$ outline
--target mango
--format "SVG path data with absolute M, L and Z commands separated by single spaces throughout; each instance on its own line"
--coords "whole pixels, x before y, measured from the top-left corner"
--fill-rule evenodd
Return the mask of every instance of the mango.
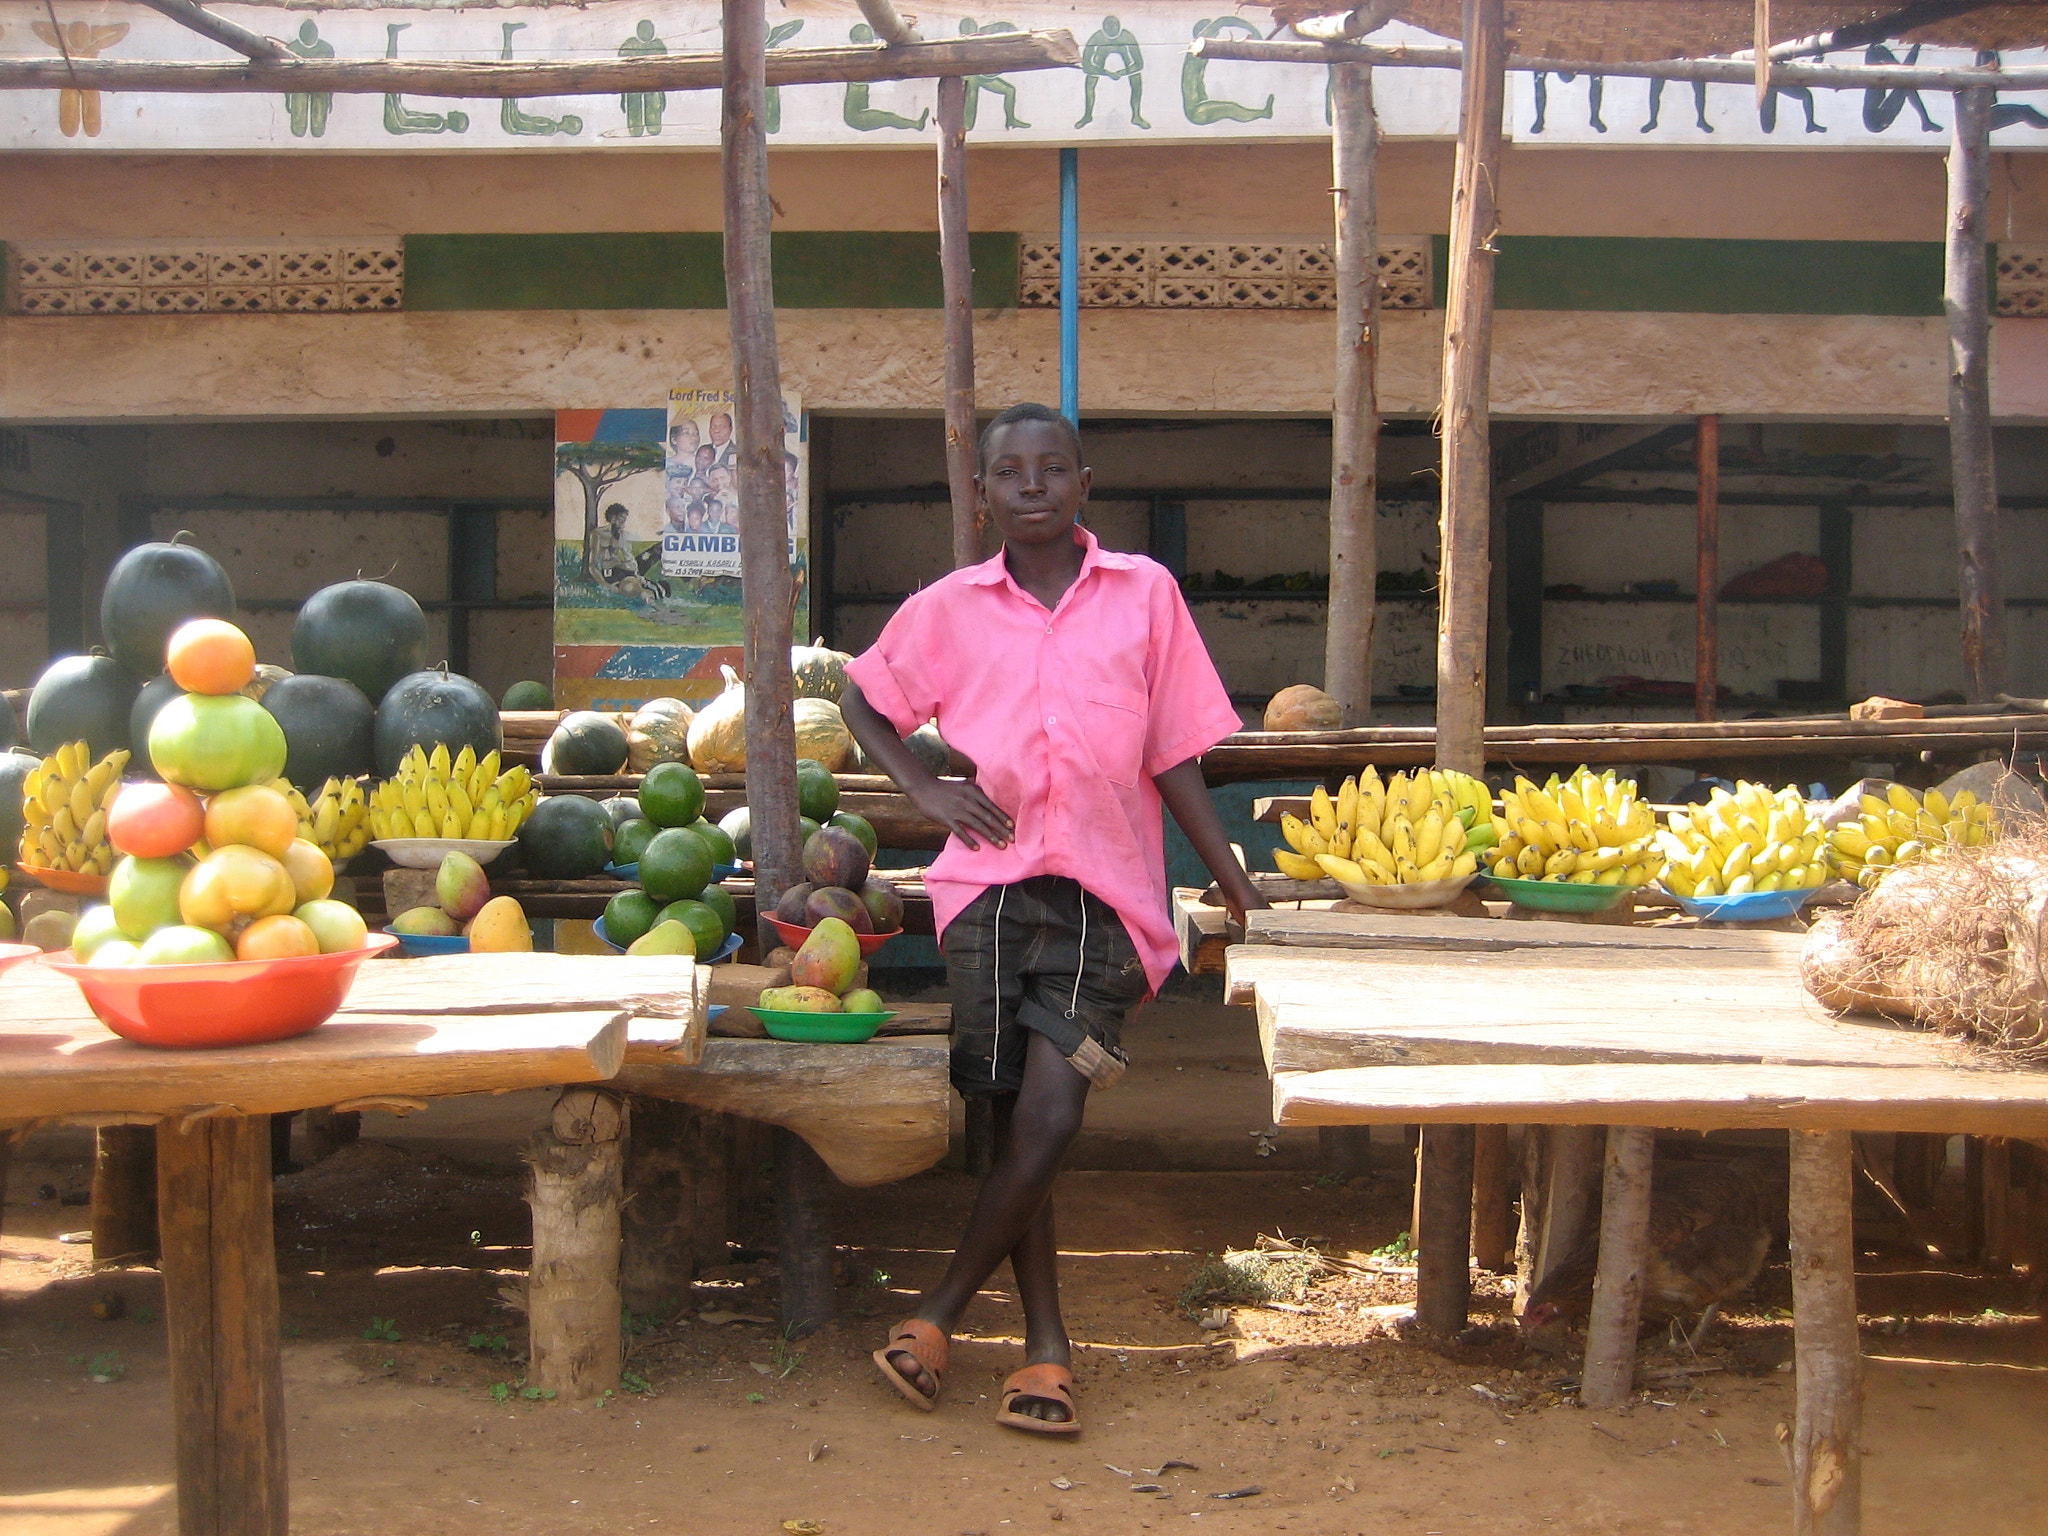
M 904 925 L 904 903 L 893 882 L 871 876 L 866 882 L 860 894 L 862 902 L 870 917 L 874 932 L 887 934 L 899 931 Z
M 841 827 L 828 826 L 814 832 L 808 837 L 803 850 L 804 872 L 814 885 L 859 889 L 866 881 L 871 866 L 867 849 L 853 833 Z
M 810 927 L 812 920 L 806 910 L 806 901 L 815 888 L 810 882 L 804 882 L 792 886 L 786 890 L 777 905 L 774 914 L 779 920 L 798 926 Z
M 488 879 L 481 865 L 466 853 L 454 849 L 444 856 L 436 875 L 436 897 L 443 911 L 458 924 L 466 923 L 475 917 L 490 899 Z
M 813 986 L 796 985 L 791 987 L 765 989 L 761 992 L 757 1006 L 769 1010 L 787 1012 L 832 1013 L 844 1011 L 841 1001 L 831 991 Z
M 457 935 L 460 930 L 456 922 L 440 908 L 423 906 L 409 909 L 399 914 L 389 925 L 394 933 L 420 936 L 448 937 Z
M 534 948 L 532 933 L 524 912 L 515 899 L 509 896 L 499 896 L 485 903 L 465 929 L 472 952 L 530 952 Z
M 670 920 L 658 923 L 629 946 L 626 953 L 630 955 L 648 955 L 694 957 L 696 953 L 695 937 L 686 925 L 679 921 Z
M 871 989 L 857 988 L 846 993 L 842 999 L 843 1010 L 850 1014 L 873 1014 L 888 1011 L 887 1006 L 879 994 Z
M 837 917 L 826 917 L 813 928 L 791 966 L 792 980 L 798 988 L 811 987 L 820 988 L 836 996 L 852 986 L 862 959 L 854 929 Z
M 825 886 L 812 890 L 806 902 L 806 926 L 811 926 L 828 917 L 837 918 L 846 923 L 857 933 L 873 932 L 872 921 L 861 897 L 849 888 Z

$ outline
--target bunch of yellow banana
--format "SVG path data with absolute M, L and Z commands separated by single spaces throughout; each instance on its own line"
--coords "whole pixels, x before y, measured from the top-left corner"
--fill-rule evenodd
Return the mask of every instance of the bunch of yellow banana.
M 1362 776 L 1346 780 L 1334 798 L 1320 785 L 1313 791 L 1309 821 L 1284 815 L 1281 829 L 1293 852 L 1275 850 L 1275 863 L 1280 872 L 1296 879 L 1332 878 L 1352 884 L 1379 885 L 1413 884 L 1468 876 L 1476 872 L 1480 848 L 1491 845 L 1498 834 L 1486 785 L 1462 774 L 1424 768 L 1383 781 L 1370 766 Z
M 494 749 L 480 760 L 468 745 L 451 760 L 446 744 L 437 744 L 430 753 L 416 744 L 401 762 L 397 776 L 378 783 L 371 795 L 367 814 L 373 835 L 380 840 L 413 837 L 502 841 L 513 837 L 538 802 L 530 771 L 522 766 L 499 772 L 500 756 Z
M 1508 829 L 1491 858 L 1490 872 L 1498 878 L 1533 879 L 1634 889 L 1655 880 L 1664 860 L 1656 845 L 1656 815 L 1648 803 L 1637 798 L 1635 783 L 1609 771 L 1596 775 L 1583 766 L 1564 781 L 1553 774 L 1542 788 L 1519 776 L 1513 789 L 1502 791 L 1503 818 Z
M 285 794 L 299 817 L 301 837 L 316 844 L 337 866 L 366 846 L 370 835 L 368 806 L 361 783 L 356 778 L 329 777 L 310 803 L 302 792 L 283 778 L 273 781 L 272 787 Z
M 1861 816 L 1832 828 L 1827 835 L 1826 858 L 1836 873 L 1869 889 L 1888 868 L 1924 860 L 1936 847 L 1977 846 L 1992 840 L 1998 831 L 1993 805 L 1979 801 L 1972 791 L 1962 789 L 1951 802 L 1936 788 L 1919 795 L 1904 786 L 1892 782 L 1883 796 L 1865 792 L 1861 797 Z
M 1774 791 L 1743 780 L 1732 793 L 1717 786 L 1707 803 L 1690 812 L 1673 812 L 1660 838 L 1667 860 L 1663 881 L 1676 894 L 1690 898 L 1818 887 L 1830 877 L 1823 855 L 1826 839 L 1810 806 L 1793 785 Z
M 131 756 L 127 750 L 116 750 L 94 762 L 86 741 L 74 741 L 61 746 L 23 779 L 24 829 L 18 849 L 22 864 L 57 870 L 107 874 L 118 858 L 105 834 L 106 812 L 119 788 L 121 774 Z

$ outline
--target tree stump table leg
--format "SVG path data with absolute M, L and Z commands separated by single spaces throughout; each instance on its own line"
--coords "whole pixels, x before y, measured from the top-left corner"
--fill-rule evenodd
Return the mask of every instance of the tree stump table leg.
M 1418 1174 L 1417 1229 L 1414 1240 L 1418 1251 L 1417 1320 L 1426 1331 L 1445 1338 L 1457 1334 L 1467 1325 L 1470 1296 L 1470 1237 L 1474 1126 L 1430 1124 L 1423 1126 Z
M 1510 1165 L 1508 1127 L 1504 1125 L 1482 1125 L 1475 1128 L 1473 1166 L 1473 1195 L 1471 1211 L 1471 1257 L 1477 1267 L 1496 1273 L 1506 1270 L 1510 1245 L 1510 1208 L 1514 1176 Z
M 1549 1126 L 1547 1135 L 1546 1180 L 1541 1231 L 1536 1246 L 1533 1286 L 1549 1274 L 1579 1243 L 1591 1219 L 1593 1190 L 1599 1178 L 1606 1133 L 1602 1126 Z
M 174 1420 L 180 1536 L 287 1536 L 288 1504 L 278 1301 L 271 1200 L 268 1118 L 228 1115 L 197 1121 L 184 1130 L 169 1120 L 157 1128 L 158 1200 Z
M 92 1259 L 95 1266 L 150 1261 L 158 1254 L 156 1129 L 150 1126 L 116 1125 L 97 1129 L 91 1200 Z
M 1624 1406 L 1632 1392 L 1646 1261 L 1655 1132 L 1648 1127 L 1613 1126 L 1608 1129 L 1604 1169 L 1601 1235 L 1579 1399 L 1584 1407 L 1606 1410 Z
M 805 1337 L 832 1319 L 836 1311 L 830 1214 L 831 1176 L 816 1152 L 797 1134 L 779 1127 L 776 1132 L 780 1233 L 781 1322 L 785 1338 Z
M 629 1132 L 625 1148 L 620 1283 L 623 1304 L 632 1312 L 654 1315 L 674 1312 L 688 1298 L 689 1288 L 699 1270 L 726 1262 L 726 1128 L 720 1115 L 662 1098 L 636 1095 L 630 1098 Z
M 1856 1309 L 1852 1210 L 1853 1182 L 1850 1132 L 1790 1131 L 1790 1248 L 1795 1320 L 1797 1406 L 1792 1455 L 1795 1536 L 1855 1536 L 1860 1530 L 1862 1373 Z
M 531 1171 L 526 1199 L 532 1211 L 533 1235 L 527 1309 L 530 1339 L 529 1384 L 569 1402 L 593 1400 L 619 1387 L 622 1362 L 621 1302 L 619 1285 L 623 1147 L 627 1113 L 621 1096 L 592 1087 L 567 1088 L 556 1103 L 549 1128 L 535 1135 L 525 1154 Z
M 1512 1306 L 1513 1315 L 1519 1318 L 1525 1310 L 1535 1283 L 1548 1185 L 1552 1126 L 1530 1125 L 1524 1128 L 1520 1176 L 1520 1215 L 1515 1242 L 1516 1278 Z
M 305 1128 L 308 1163 L 319 1162 L 332 1155 L 342 1147 L 359 1140 L 361 1116 L 358 1111 L 337 1111 L 331 1108 L 314 1108 L 305 1111 Z

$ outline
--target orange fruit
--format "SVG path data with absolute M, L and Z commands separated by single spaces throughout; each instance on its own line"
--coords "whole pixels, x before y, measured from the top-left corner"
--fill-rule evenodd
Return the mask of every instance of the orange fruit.
M 334 872 L 331 860 L 317 845 L 301 837 L 295 840 L 286 850 L 281 861 L 292 878 L 296 894 L 296 906 L 325 898 L 333 888 Z
M 210 695 L 231 695 L 248 685 L 255 675 L 256 659 L 253 643 L 239 627 L 214 617 L 190 620 L 171 634 L 166 649 L 168 672 L 186 692 Z
M 188 925 L 224 930 L 237 920 L 291 913 L 297 896 L 291 875 L 280 861 L 255 847 L 233 845 L 217 849 L 187 874 L 179 890 L 179 913 Z
M 288 915 L 270 915 L 251 923 L 241 934 L 236 944 L 236 958 L 242 960 L 278 959 L 320 954 L 319 942 L 310 926 L 296 917 Z
M 204 827 L 206 841 L 216 849 L 232 845 L 247 845 L 281 860 L 300 833 L 300 823 L 290 800 L 281 792 L 261 783 L 225 790 L 212 796 L 206 804 Z

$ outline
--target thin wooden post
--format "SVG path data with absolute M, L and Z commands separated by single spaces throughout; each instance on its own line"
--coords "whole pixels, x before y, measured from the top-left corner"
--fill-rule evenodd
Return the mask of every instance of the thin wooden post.
M 1324 688 L 1340 703 L 1345 726 L 1364 726 L 1371 717 L 1377 569 L 1376 492 L 1379 417 L 1375 387 L 1379 292 L 1376 258 L 1376 163 L 1378 135 L 1371 66 L 1341 63 L 1331 69 L 1335 219 L 1336 339 L 1332 425 L 1329 575 Z
M 944 311 L 944 349 L 946 461 L 952 508 L 953 567 L 978 563 L 982 558 L 982 534 L 974 486 L 977 464 L 976 388 L 973 319 L 973 291 L 965 117 L 967 82 L 957 77 L 940 80 L 937 91 L 939 245 Z
M 700 1270 L 726 1261 L 726 1130 L 720 1115 L 670 1100 L 635 1094 L 630 1098 L 621 1211 L 620 1291 L 624 1305 L 635 1313 L 667 1316 L 689 1299 L 688 1287 Z
M 1719 415 L 1708 414 L 1697 417 L 1695 447 L 1697 492 L 1696 541 L 1696 652 L 1695 711 L 1697 720 L 1713 721 L 1718 715 L 1718 617 L 1720 513 Z
M 1473 1126 L 1429 1124 L 1422 1126 L 1415 1240 L 1418 1251 L 1417 1320 L 1426 1331 L 1443 1338 L 1455 1335 L 1467 1325 L 1470 1296 L 1470 1230 L 1474 1134 Z
M 1983 1265 L 1988 1270 L 2000 1276 L 2011 1269 L 2014 1255 L 2015 1223 L 2013 1219 L 2012 1143 L 2005 1137 L 1985 1138 L 1983 1162 Z
M 287 1466 L 267 1116 L 226 1115 L 192 1122 L 187 1129 L 167 1120 L 156 1129 L 158 1193 L 181 1536 L 286 1536 L 288 1522 Z
M 1506 1269 L 1510 1246 L 1511 1193 L 1515 1182 L 1509 1156 L 1508 1126 L 1503 1125 L 1482 1125 L 1475 1127 L 1470 1242 L 1472 1262 L 1479 1268 L 1498 1273 Z
M 1605 1410 L 1622 1407 L 1632 1394 L 1646 1262 L 1655 1132 L 1647 1127 L 1615 1126 L 1608 1129 L 1604 1170 L 1601 1236 L 1579 1398 L 1584 1407 Z
M 783 1336 L 794 1339 L 808 1335 L 834 1318 L 836 1307 L 830 1215 L 831 1175 L 815 1151 L 799 1135 L 778 1127 L 776 1135 L 780 1224 L 779 1262 Z
M 1983 1261 L 1986 1249 L 1985 1192 L 1985 1139 L 1967 1135 L 1964 1139 L 1962 1260 L 1975 1264 Z
M 1794 1301 L 1797 1409 L 1791 1449 L 1795 1536 L 1855 1536 L 1860 1530 L 1862 1373 L 1856 1309 L 1852 1210 L 1853 1180 L 1850 1132 L 1792 1130 L 1790 1136 L 1790 1251 Z
M 794 599 L 785 493 L 783 412 L 770 254 L 771 216 L 765 122 L 765 0 L 723 0 L 722 164 L 724 187 L 724 264 L 734 368 L 739 516 L 743 578 L 746 686 L 747 796 L 751 812 L 758 913 L 768 913 L 783 891 L 798 881 L 801 863 L 790 654 Z M 764 921 L 757 922 L 763 954 L 780 942 Z
M 623 1146 L 628 1112 L 620 1095 L 578 1086 L 565 1090 L 556 1102 L 549 1127 L 532 1138 L 525 1155 L 530 1171 L 526 1198 L 532 1213 L 532 1248 L 527 1300 L 530 1384 L 567 1402 L 590 1401 L 618 1388 L 622 1361 L 620 1265 Z
M 1325 1126 L 1318 1129 L 1319 1164 L 1324 1174 L 1342 1180 L 1371 1175 L 1372 1167 L 1371 1126 Z
M 1506 47 L 1503 0 L 1463 0 L 1464 52 L 1460 133 L 1455 164 L 1440 412 L 1443 432 L 1436 764 L 1476 775 L 1483 772 L 1491 504 L 1489 390 L 1494 284 L 1494 240 L 1498 226 L 1498 179 L 1501 166 Z
M 332 1155 L 342 1147 L 356 1142 L 360 1136 L 361 1114 L 356 1111 L 338 1111 L 331 1108 L 313 1108 L 305 1111 L 305 1123 L 307 1158 L 309 1163 L 319 1162 Z
M 1999 547 L 1997 484 L 1989 382 L 1991 303 L 1986 241 L 1991 119 L 1996 96 L 1994 88 L 1978 87 L 1954 93 L 1954 137 L 1949 155 L 1944 306 L 1949 330 L 1949 427 L 1959 569 L 1962 656 L 1965 686 L 1971 701 L 1994 700 L 2007 686 L 2005 615 Z
M 97 1129 L 91 1200 L 92 1257 L 95 1267 L 121 1263 L 147 1262 L 158 1254 L 156 1180 L 156 1130 L 153 1126 L 117 1125 Z
M 1536 1252 L 1532 1287 L 1546 1277 L 1579 1244 L 1592 1217 L 1594 1189 L 1599 1180 L 1606 1136 L 1605 1128 L 1597 1126 L 1556 1126 L 1548 1128 L 1548 1153 L 1542 1229 Z

